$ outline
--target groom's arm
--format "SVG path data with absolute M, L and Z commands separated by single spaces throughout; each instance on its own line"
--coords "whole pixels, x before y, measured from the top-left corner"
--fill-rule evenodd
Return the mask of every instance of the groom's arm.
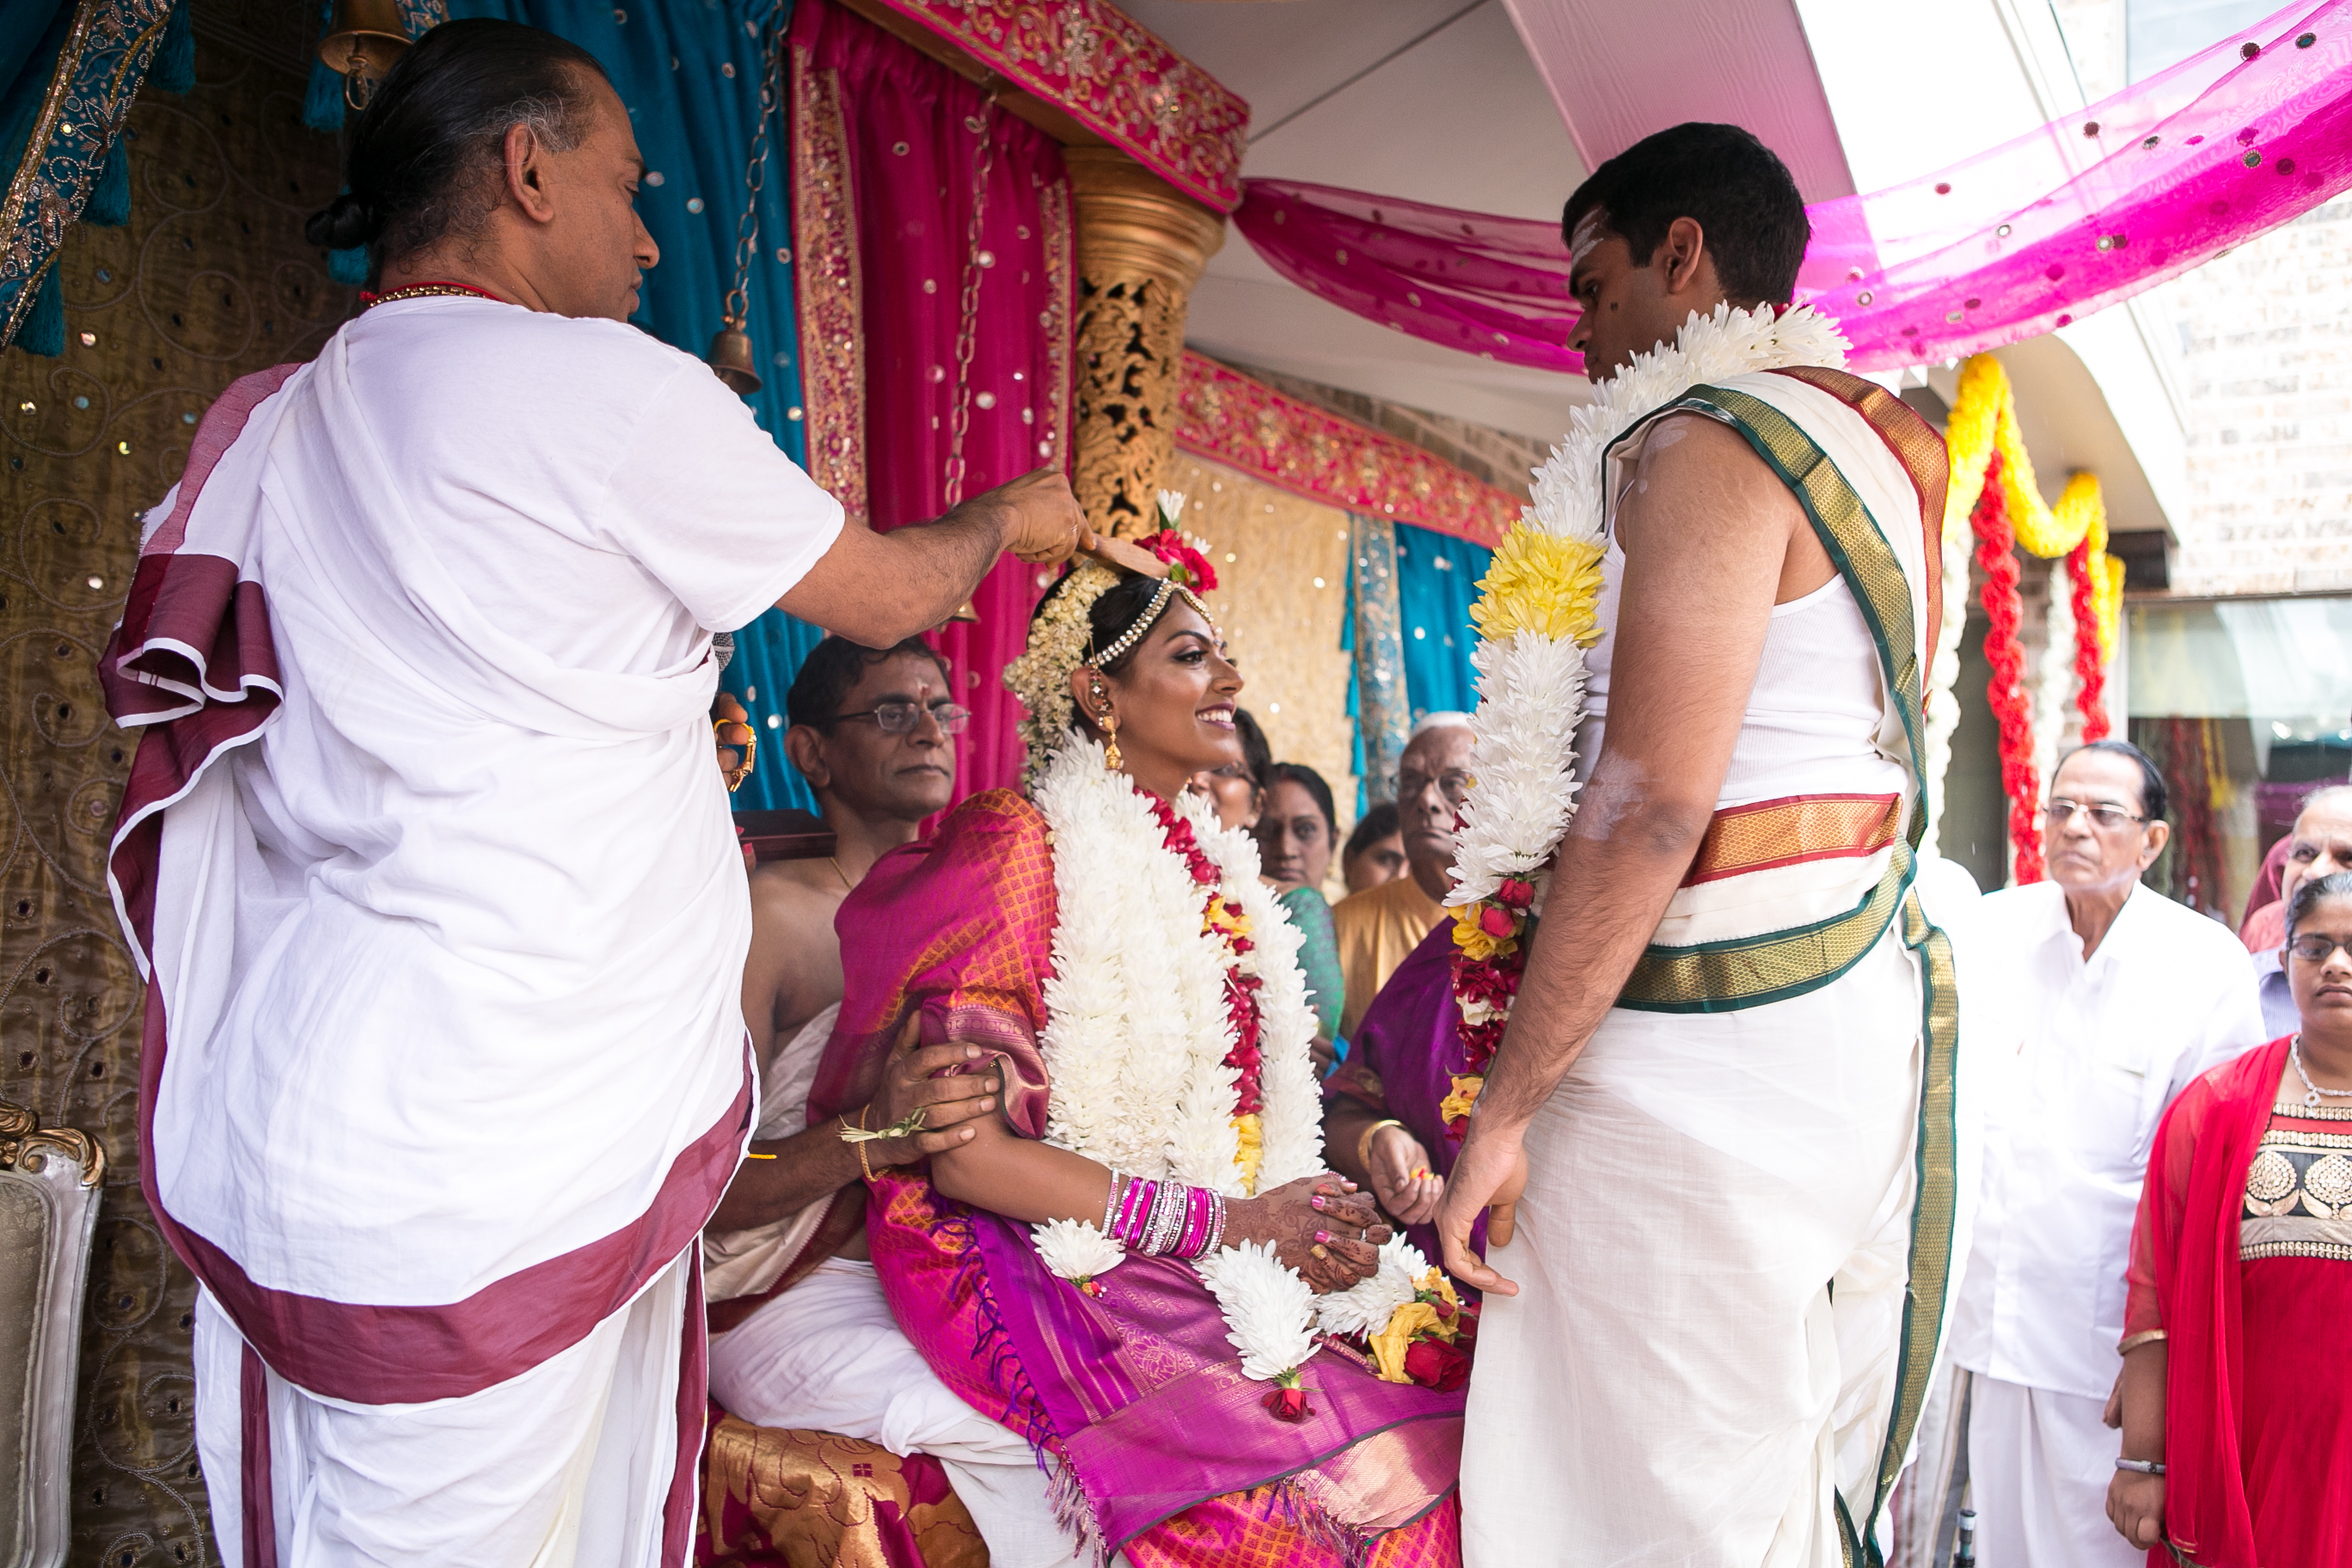
M 1450 1271 L 1481 1289 L 1516 1290 L 1468 1249 L 1471 1222 L 1500 1192 L 1511 1197 L 1523 1132 L 1612 1007 L 1708 828 L 1751 690 L 1773 607 L 1790 565 L 1792 540 L 1811 543 L 1810 526 L 1790 493 L 1732 429 L 1696 416 L 1671 420 L 1652 435 L 1617 521 L 1625 555 L 1603 746 L 1557 857 L 1551 884 L 1506 1036 L 1490 1068 L 1438 1219 Z M 1498 1215 L 1489 1237 L 1507 1243 L 1507 1216 Z

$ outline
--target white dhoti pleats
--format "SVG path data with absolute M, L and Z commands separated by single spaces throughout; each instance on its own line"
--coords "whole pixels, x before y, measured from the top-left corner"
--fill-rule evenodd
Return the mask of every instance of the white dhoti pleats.
M 1463 1472 L 1465 1562 L 1473 1567 L 1832 1568 L 1842 1561 L 1837 1494 L 1858 1528 L 1871 1506 L 1896 1377 L 1912 1211 L 1918 1011 L 1910 963 L 1890 940 L 1834 986 L 1785 1003 L 1699 1018 L 1615 1012 L 1527 1133 L 1531 1177 L 1514 1244 L 1489 1256 L 1521 1294 L 1487 1296 L 1467 1412 Z M 1690 1050 L 1677 1068 L 1659 1056 L 1675 1034 L 1738 1047 L 1738 1060 Z M 1685 1113 L 1679 1131 L 1643 1108 L 1672 1102 Z
M 940 1462 L 986 1542 L 992 1568 L 1056 1568 L 1076 1559 L 1079 1544 L 1059 1528 L 1047 1497 L 1048 1479 L 1025 1439 L 975 1410 L 938 1378 L 893 1320 L 872 1263 L 834 1258 L 709 1345 L 711 1393 L 726 1410 L 762 1426 L 832 1432 L 876 1444 L 898 1454 L 926 1453 Z
M 1972 1373 L 1968 1438 L 1970 1497 L 1977 1517 L 1977 1557 L 1988 1568 L 2143 1568 L 2147 1553 L 2126 1543 L 2105 1515 L 2105 1499 L 2121 1447 L 2121 1433 L 2102 1424 L 2105 1400 L 2033 1388 Z
M 197 1439 L 223 1562 L 247 1564 L 247 1525 L 274 1531 L 275 1568 L 659 1568 L 678 1507 L 693 1508 L 692 1466 L 700 1443 L 700 1390 L 693 1390 L 691 1429 L 680 1431 L 680 1376 L 697 1257 L 689 1252 L 582 1342 L 517 1376 L 471 1395 L 413 1405 L 362 1405 L 311 1394 L 266 1369 L 209 1293 L 200 1291 L 194 1333 Z M 266 1429 L 267 1452 L 249 1444 Z

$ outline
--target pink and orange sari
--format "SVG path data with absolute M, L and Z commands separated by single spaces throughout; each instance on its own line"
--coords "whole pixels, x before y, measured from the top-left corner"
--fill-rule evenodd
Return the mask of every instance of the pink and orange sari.
M 1243 1377 L 1215 1300 L 1186 1262 L 1131 1256 L 1087 1294 L 1043 1266 L 1027 1226 L 943 1198 L 919 1166 L 878 1173 L 865 1215 L 874 1261 L 898 1322 L 943 1382 L 1057 1463 L 1054 1494 L 1065 1524 L 1144 1568 L 1234 1563 L 1276 1568 L 1341 1563 L 1435 1568 L 1459 1562 L 1457 1484 L 1464 1394 L 1379 1381 L 1367 1359 L 1330 1343 L 1305 1365 L 1310 1413 L 1298 1423 L 1279 1420 L 1262 1404 L 1270 1385 Z M 1021 1136 L 1041 1136 L 1053 1088 L 1038 1048 L 1055 912 L 1053 854 L 1045 816 L 1015 794 L 994 790 L 964 802 L 933 837 L 885 858 L 843 906 L 837 920 L 845 963 L 845 1001 L 811 1100 L 812 1123 L 869 1099 L 893 1050 L 959 1039 L 988 1047 L 1003 1064 L 1005 1115 Z

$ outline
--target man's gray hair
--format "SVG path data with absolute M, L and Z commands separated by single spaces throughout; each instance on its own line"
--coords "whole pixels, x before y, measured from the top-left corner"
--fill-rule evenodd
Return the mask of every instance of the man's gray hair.
M 1455 727 L 1469 729 L 1473 727 L 1474 721 L 1470 714 L 1456 710 L 1435 710 L 1425 714 L 1412 724 L 1408 734 L 1408 744 L 1426 734 L 1437 730 Z
M 2304 797 L 2298 807 L 2297 819 L 2304 814 L 2318 807 L 2328 807 L 2352 809 L 2352 783 L 2335 783 L 2323 784 L 2313 790 Z

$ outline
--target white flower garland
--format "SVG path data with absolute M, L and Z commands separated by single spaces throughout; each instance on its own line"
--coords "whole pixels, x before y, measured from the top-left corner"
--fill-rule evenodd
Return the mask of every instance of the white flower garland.
M 1928 676 L 1925 710 L 1925 777 L 1928 817 L 1921 848 L 1922 858 L 1938 855 L 1940 817 L 1946 797 L 1946 778 L 1951 760 L 1951 742 L 1960 719 L 1957 689 L 1963 636 L 1969 615 L 1973 533 L 1964 514 L 1956 521 L 1948 511 L 1942 542 L 1943 616 Z
M 1583 652 L 1573 641 L 1522 628 L 1499 644 L 1482 641 L 1474 657 L 1480 701 L 1474 721 L 1473 784 L 1456 841 L 1456 885 L 1445 902 L 1457 907 L 1492 897 L 1505 877 L 1534 879 L 1563 835 L 1576 805 L 1573 739 L 1583 709 L 1586 672 Z M 1738 310 L 1726 304 L 1706 318 L 1693 311 L 1673 343 L 1642 355 L 1598 389 L 1594 403 L 1573 411 L 1570 431 L 1538 474 L 1519 526 L 1568 541 L 1598 543 L 1604 538 L 1603 458 L 1609 447 L 1634 423 L 1690 387 L 1748 373 L 1793 365 L 1844 366 L 1847 345 L 1832 321 L 1809 308 Z
M 1317 1029 L 1297 955 L 1303 937 L 1261 881 L 1255 844 L 1244 831 L 1220 829 L 1206 799 L 1184 796 L 1173 804 L 1223 878 L 1220 891 L 1249 919 L 1259 988 L 1262 1149 L 1255 1183 L 1244 1181 L 1234 1115 L 1237 1071 L 1223 1062 L 1234 1043 L 1225 1002 L 1225 942 L 1202 929 L 1203 890 L 1166 844 L 1147 798 L 1126 775 L 1106 769 L 1102 746 L 1073 736 L 1042 767 L 1031 796 L 1052 827 L 1057 909 L 1041 1050 L 1052 1082 L 1045 1140 L 1134 1176 L 1205 1185 L 1235 1198 L 1321 1172 L 1320 1106 L 1308 1050 Z
M 2045 645 L 2030 697 L 2036 777 L 2046 786 L 2057 762 L 2059 748 L 2076 705 L 2077 677 L 2075 670 L 2076 640 L 2071 594 L 2072 574 L 2066 556 L 2050 559 L 2045 627 Z
M 1347 1290 L 1327 1294 L 1316 1300 L 1318 1327 L 1325 1333 L 1370 1335 L 1385 1329 L 1396 1309 L 1415 1300 L 1419 1281 L 1430 1268 L 1427 1258 L 1399 1232 L 1381 1248 L 1377 1271 Z
M 1040 768 L 1031 796 L 1052 827 L 1057 909 L 1041 1050 L 1051 1081 L 1045 1141 L 1143 1180 L 1176 1180 L 1243 1198 L 1323 1171 L 1320 1108 L 1309 1048 L 1317 1029 L 1297 954 L 1304 937 L 1262 881 L 1255 841 L 1244 830 L 1221 828 L 1207 800 L 1187 795 L 1171 804 L 1223 877 L 1218 891 L 1248 920 L 1253 947 L 1242 963 L 1259 978 L 1259 1153 L 1253 1180 L 1243 1167 L 1234 1115 L 1238 1071 L 1223 1062 L 1235 1043 L 1224 994 L 1228 945 L 1202 928 L 1205 891 L 1173 853 L 1145 795 L 1124 774 L 1106 769 L 1102 746 L 1073 736 Z M 1242 1245 L 1195 1264 L 1218 1300 L 1247 1377 L 1276 1380 L 1292 1373 L 1315 1349 L 1313 1290 L 1267 1247 Z M 1120 1245 L 1088 1222 L 1066 1219 L 1035 1228 L 1040 1258 L 1058 1277 L 1085 1282 L 1116 1265 Z

